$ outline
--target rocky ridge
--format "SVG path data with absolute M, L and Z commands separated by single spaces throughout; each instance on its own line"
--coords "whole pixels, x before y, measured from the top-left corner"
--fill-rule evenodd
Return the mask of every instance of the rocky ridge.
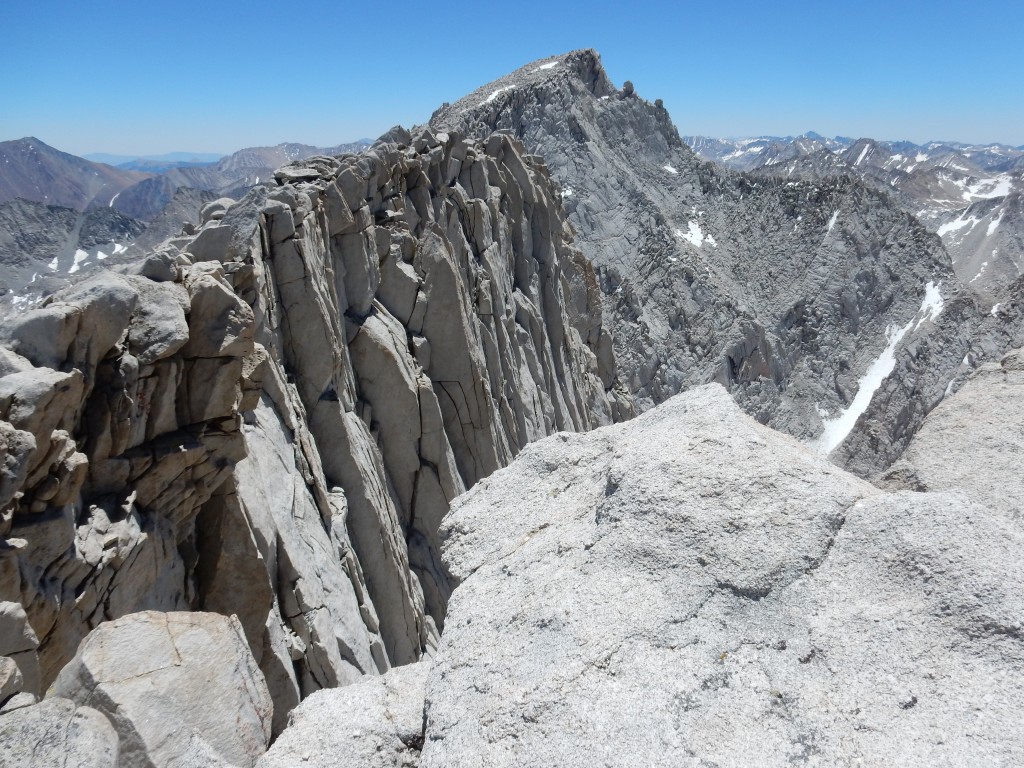
M 546 168 L 505 135 L 480 143 L 427 132 L 358 156 L 313 158 L 277 171 L 277 187 L 207 204 L 196 234 L 171 240 L 137 264 L 136 274 L 99 273 L 4 323 L 0 393 L 4 472 L 0 489 L 0 643 L 6 699 L 39 696 L 52 684 L 91 629 L 137 611 L 208 611 L 235 616 L 273 700 L 275 733 L 302 696 L 415 661 L 435 647 L 452 587 L 438 550 L 437 527 L 453 498 L 512 459 L 529 442 L 557 431 L 588 429 L 630 415 L 629 400 L 615 391 L 615 367 L 592 269 L 575 248 Z
M 662 104 L 643 101 L 628 82 L 620 90 L 611 83 L 594 51 L 578 51 L 528 65 L 435 112 L 430 125 L 480 136 L 496 129 L 515 135 L 550 164 L 581 248 L 598 270 L 606 315 L 613 319 L 615 349 L 630 391 L 644 409 L 694 385 L 716 380 L 728 388 L 746 411 L 764 423 L 810 441 L 848 421 L 837 458 L 867 476 L 895 460 L 924 415 L 939 402 L 969 348 L 971 330 L 985 312 L 958 282 L 940 240 L 881 193 L 852 178 L 800 182 L 745 176 L 701 160 L 683 143 Z M 862 384 L 865 375 L 892 354 L 896 371 L 911 371 L 906 399 L 887 401 Z M 870 402 L 871 419 L 861 418 L 863 392 Z M 895 349 L 889 350 L 895 333 L 906 328 Z
M 250 188 L 261 183 L 273 183 L 275 171 L 283 165 L 315 156 L 329 156 L 357 153 L 366 149 L 370 144 L 361 141 L 325 148 L 295 143 L 285 143 L 274 146 L 245 148 L 224 157 L 212 164 L 175 168 L 139 182 L 121 192 L 113 203 L 113 207 L 134 218 L 150 221 L 158 217 L 181 188 L 211 193 L 215 196 L 241 197 Z
M 933 142 L 926 145 L 865 139 L 826 139 L 813 133 L 798 137 L 733 140 L 710 140 L 703 137 L 687 137 L 687 142 L 701 156 L 763 176 L 808 180 L 843 175 L 856 177 L 891 196 L 900 207 L 913 214 L 930 229 L 941 236 L 960 281 L 991 303 L 1004 299 L 1006 286 L 1024 272 L 1024 220 L 1020 197 L 1024 188 L 1024 150 L 999 144 L 981 146 L 947 142 Z

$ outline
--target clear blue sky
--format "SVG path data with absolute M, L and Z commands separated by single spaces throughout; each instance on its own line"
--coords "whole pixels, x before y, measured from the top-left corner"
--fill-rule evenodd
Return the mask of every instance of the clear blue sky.
M 32 135 L 70 153 L 228 152 L 246 146 L 295 141 L 323 146 L 378 135 L 392 125 L 423 123 L 438 106 L 534 59 L 583 47 L 597 48 L 613 81 L 632 80 L 641 97 L 663 99 L 681 133 L 727 136 L 816 132 L 889 139 L 1024 142 L 1024 1 L 912 2 L 908 0 L 708 2 L 533 2 L 504 3 L 396 2 L 183 0 L 10 0 L 3 11 L 4 43 L 0 50 L 0 140 Z

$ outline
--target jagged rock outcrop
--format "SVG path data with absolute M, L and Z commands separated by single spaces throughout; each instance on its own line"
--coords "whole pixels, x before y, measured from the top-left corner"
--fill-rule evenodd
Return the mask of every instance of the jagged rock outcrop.
M 73 659 L 62 670 L 48 693 L 97 710 L 108 718 L 119 736 L 120 768 L 173 765 L 178 764 L 252 766 L 265 750 L 270 739 L 273 706 L 264 680 L 249 649 L 239 620 L 205 612 L 158 613 L 145 611 L 102 624 L 87 636 Z
M 258 763 L 258 768 L 289 768 L 300 765 L 309 768 L 332 768 L 339 765 L 359 766 L 363 768 L 414 768 L 418 763 L 423 740 L 425 683 L 431 666 L 425 661 L 394 669 L 380 677 L 370 678 L 344 688 L 320 691 L 308 698 L 292 712 L 287 728 Z
M 196 233 L 169 241 L 137 263 L 136 274 L 101 273 L 4 322 L 0 335 L 0 445 L 4 457 L 0 501 L 0 655 L 15 660 L 26 697 L 45 691 L 93 627 L 135 612 L 201 610 L 237 616 L 275 703 L 275 733 L 302 696 L 415 661 L 435 645 L 452 586 L 439 556 L 436 529 L 452 498 L 509 461 L 529 442 L 557 431 L 590 429 L 629 414 L 629 401 L 616 392 L 614 362 L 601 321 L 594 272 L 574 247 L 547 169 L 512 139 L 499 135 L 481 144 L 426 132 L 359 156 L 311 159 L 277 172 L 278 187 L 205 205 Z
M 665 109 L 611 83 L 594 51 L 577 51 L 532 63 L 435 112 L 431 126 L 478 136 L 506 130 L 544 158 L 561 187 L 563 201 L 583 252 L 596 266 L 624 380 L 642 407 L 649 407 L 687 388 L 714 380 L 728 387 L 746 411 L 762 422 L 809 441 L 821 435 L 828 422 L 848 413 L 861 389 L 860 379 L 885 352 L 892 328 L 904 328 L 918 315 L 930 284 L 939 288 L 947 310 L 925 323 L 915 323 L 894 352 L 896 366 L 916 368 L 919 350 L 927 355 L 927 375 L 916 376 L 909 402 L 877 403 L 871 420 L 852 419 L 850 447 L 834 457 L 863 475 L 872 475 L 892 461 L 925 414 L 939 402 L 970 344 L 970 329 L 982 313 L 958 282 L 940 240 L 883 194 L 854 179 L 793 180 L 749 177 L 700 160 L 681 140 Z M 856 437 L 870 430 L 870 441 Z
M 420 766 L 559 766 L 857 764 L 1018 764 L 1024 757 L 1024 739 L 1016 721 L 1024 703 L 1021 649 L 1024 574 L 1019 555 L 1024 542 L 1019 525 L 957 493 L 886 493 L 836 467 L 819 454 L 745 417 L 721 388 L 711 384 L 676 397 L 632 421 L 581 435 L 557 435 L 529 446 L 511 466 L 484 480 L 457 501 L 442 527 L 444 559 L 459 584 L 451 599 L 446 627 L 427 686 L 426 731 Z

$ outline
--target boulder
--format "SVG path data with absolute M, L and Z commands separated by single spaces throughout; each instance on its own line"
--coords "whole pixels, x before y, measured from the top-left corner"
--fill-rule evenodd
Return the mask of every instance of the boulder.
M 423 740 L 423 711 L 426 679 L 431 665 L 425 661 L 393 669 L 384 676 L 370 678 L 346 687 L 319 691 L 308 698 L 291 714 L 288 726 L 257 764 L 258 768 L 288 768 L 299 765 L 315 768 L 331 768 L 335 766 L 358 766 L 362 768 L 410 768 L 417 765 Z
M 80 706 L 92 706 L 110 719 L 121 741 L 121 766 L 170 766 L 184 754 L 212 755 L 233 766 L 252 766 L 266 748 L 271 734 L 272 704 L 261 672 L 252 656 L 238 620 L 211 613 L 162 613 L 149 611 L 130 615 L 100 625 L 84 639 L 77 654 L 58 676 L 47 696 L 69 698 Z
M 820 764 L 915 765 L 1017 764 L 1023 760 L 1024 667 L 1019 663 L 1024 595 L 1023 533 L 1002 517 L 958 494 L 885 493 L 832 465 L 805 447 L 744 417 L 720 386 L 691 390 L 630 422 L 581 435 L 559 434 L 529 446 L 510 467 L 493 474 L 455 502 L 441 530 L 444 559 L 457 584 L 427 691 L 427 722 L 421 766 L 631 766 Z
M 35 705 L 0 714 L 0 768 L 50 768 L 54 766 L 74 766 L 78 768 L 114 768 L 125 763 L 119 763 L 118 735 L 105 716 L 93 708 L 76 706 L 74 702 L 61 698 L 52 698 Z

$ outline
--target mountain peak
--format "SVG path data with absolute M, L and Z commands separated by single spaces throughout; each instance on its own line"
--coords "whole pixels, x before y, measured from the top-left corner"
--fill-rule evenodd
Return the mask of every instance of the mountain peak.
M 576 88 L 581 86 L 595 96 L 609 96 L 618 92 L 607 76 L 598 53 L 592 49 L 579 49 L 564 54 L 545 57 L 534 61 L 477 89 L 453 104 L 445 104 L 433 114 L 430 123 L 449 122 L 457 115 L 484 108 L 488 111 L 496 111 L 517 93 L 569 83 Z

